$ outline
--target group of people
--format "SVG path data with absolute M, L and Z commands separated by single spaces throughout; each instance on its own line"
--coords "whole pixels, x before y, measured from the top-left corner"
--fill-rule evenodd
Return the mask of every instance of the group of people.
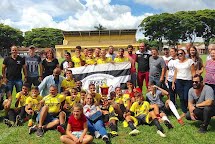
M 173 48 L 163 48 L 163 56 L 159 56 L 159 51 L 155 48 L 147 49 L 145 43 L 140 43 L 138 50 L 134 53 L 135 50 L 132 45 L 128 45 L 127 52 L 121 47 L 116 54 L 113 46 L 109 46 L 108 50 L 97 48 L 96 49 L 86 48 L 82 51 L 81 47 L 77 46 L 73 56 L 68 52 L 65 53 L 65 59 L 60 65 L 52 50 L 46 51 L 46 58 L 42 60 L 40 57 L 35 54 L 35 47 L 30 45 L 28 57 L 20 57 L 16 46 L 11 46 L 11 56 L 4 58 L 2 66 L 2 76 L 0 76 L 0 108 L 5 111 L 5 116 L 4 123 L 10 127 L 16 126 L 20 126 L 27 122 L 29 127 L 29 135 L 35 132 L 38 137 L 43 136 L 45 131 L 53 129 L 57 129 L 62 135 L 59 139 L 64 143 L 89 143 L 93 141 L 93 137 L 98 138 L 102 138 L 106 143 L 110 143 L 110 136 L 114 137 L 118 135 L 118 125 L 121 120 L 123 126 L 131 128 L 130 136 L 139 134 L 138 125 L 144 125 L 155 126 L 157 129 L 156 133 L 162 137 L 167 137 L 161 124 L 162 122 L 170 129 L 175 128 L 167 116 L 172 113 L 175 117 L 180 125 L 184 125 L 183 119 L 194 120 L 202 120 L 199 130 L 200 134 L 206 132 L 211 119 L 215 114 L 214 91 L 215 93 L 215 45 L 210 45 L 206 65 L 201 59 L 195 46 L 187 43 L 186 50 Z M 75 68 L 83 66 L 111 63 L 119 63 L 122 62 L 131 62 L 131 67 L 130 72 L 131 76 L 131 80 L 127 81 L 125 90 L 119 86 L 107 95 L 103 95 L 97 92 L 95 84 L 91 83 L 87 89 L 82 89 L 82 81 L 74 79 L 71 68 Z M 15 106 L 12 106 L 12 94 L 14 85 L 16 89 L 16 97 Z M 176 102 L 177 96 L 179 96 L 182 113 L 183 114 L 179 115 Z M 147 91 L 145 97 L 142 92 L 144 80 L 146 85 Z M 205 79 L 201 76 L 205 70 Z M 109 127 L 110 131 L 108 133 L 105 127 Z M 21 76 L 24 75 L 24 80 Z

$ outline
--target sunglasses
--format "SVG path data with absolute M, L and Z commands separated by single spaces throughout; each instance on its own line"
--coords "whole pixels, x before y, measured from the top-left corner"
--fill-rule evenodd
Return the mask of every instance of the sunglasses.
M 183 55 L 185 53 L 179 53 L 176 55 L 180 56 L 178 55 Z
M 193 81 L 194 85 L 195 84 L 201 83 L 198 81 Z

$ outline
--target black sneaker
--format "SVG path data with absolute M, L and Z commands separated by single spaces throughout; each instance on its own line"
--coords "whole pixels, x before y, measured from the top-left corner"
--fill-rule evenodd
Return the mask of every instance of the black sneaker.
M 207 125 L 206 127 L 203 123 L 202 126 L 201 124 L 198 132 L 201 133 L 206 133 L 207 131 Z
M 16 117 L 15 126 L 22 126 L 22 121 L 20 115 L 17 115 Z
M 37 137 L 42 137 L 44 133 L 44 132 L 43 128 L 38 128 L 36 132 Z
M 169 121 L 165 120 L 164 123 L 168 128 L 168 129 L 172 129 L 173 127 L 173 126 Z
M 106 135 L 105 134 L 102 138 L 102 139 L 106 144 L 110 144 L 111 143 L 109 137 Z
M 10 127 L 14 126 L 14 122 L 9 120 L 10 119 L 4 119 L 3 122 L 5 124 L 9 127 Z
M 37 126 L 35 125 L 31 127 L 29 127 L 29 134 L 31 134 L 37 131 Z

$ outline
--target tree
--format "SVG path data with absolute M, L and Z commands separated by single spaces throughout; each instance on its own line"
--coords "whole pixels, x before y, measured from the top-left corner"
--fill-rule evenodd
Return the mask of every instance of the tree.
M 0 25 L 0 48 L 7 49 L 8 49 L 13 45 L 21 46 L 21 45 L 23 41 L 24 40 L 22 31 L 19 30 L 11 27 L 7 25 L 1 24 Z
M 94 26 L 95 29 L 101 31 L 102 30 L 106 30 L 105 26 L 104 28 L 100 23 L 98 26 Z
M 159 47 L 159 45 L 158 41 L 154 40 L 150 40 L 150 41 L 146 39 L 140 39 L 139 38 L 138 43 L 142 43 L 142 42 L 147 46 L 157 48 Z
M 211 39 L 214 38 L 215 38 L 215 12 L 214 10 L 210 10 L 206 9 L 207 10 L 201 10 L 197 11 L 196 16 L 196 17 L 200 22 L 201 24 L 197 26 L 197 35 L 202 37 L 204 40 L 204 42 L 206 50 L 207 51 L 208 46 Z
M 36 28 L 29 31 L 28 30 L 25 34 L 25 41 L 23 43 L 24 46 L 36 45 L 34 46 L 41 48 L 51 47 L 55 47 L 55 45 L 59 45 L 62 44 L 63 40 L 63 35 L 61 30 L 52 28 Z

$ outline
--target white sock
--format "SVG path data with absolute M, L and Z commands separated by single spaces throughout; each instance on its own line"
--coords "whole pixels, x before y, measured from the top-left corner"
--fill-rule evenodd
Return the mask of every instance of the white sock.
M 170 122 L 166 115 L 161 118 L 164 122 L 165 120 L 169 122 Z
M 169 107 L 170 109 L 173 113 L 177 119 L 181 119 L 180 118 L 179 114 L 175 106 L 171 100 L 170 100 L 168 104 L 169 104 Z

